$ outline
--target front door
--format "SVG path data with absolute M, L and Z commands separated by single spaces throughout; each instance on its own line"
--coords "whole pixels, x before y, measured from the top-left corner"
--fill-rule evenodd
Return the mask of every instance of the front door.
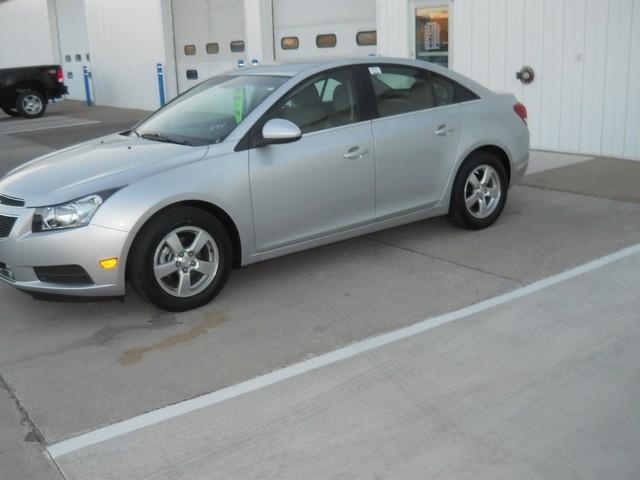
M 440 0 L 432 1 L 417 0 L 412 3 L 411 13 L 412 31 L 416 33 L 412 47 L 412 54 L 416 59 L 434 63 L 449 68 L 449 7 L 448 2 Z
M 352 69 L 344 69 L 322 74 L 306 81 L 278 103 L 259 124 L 273 118 L 284 118 L 298 125 L 303 133 L 302 139 L 292 143 L 263 146 L 249 150 L 250 176 L 256 244 L 257 251 L 265 251 L 334 233 L 375 221 L 375 171 L 373 138 L 370 121 L 361 121 L 360 94 Z

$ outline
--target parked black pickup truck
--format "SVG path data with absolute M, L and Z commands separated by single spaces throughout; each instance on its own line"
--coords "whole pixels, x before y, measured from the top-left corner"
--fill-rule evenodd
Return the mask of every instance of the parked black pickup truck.
M 42 116 L 45 112 L 49 101 L 60 97 L 69 92 L 64 84 L 64 76 L 61 67 L 55 65 L 0 69 L 0 108 L 10 116 L 22 116 L 26 118 L 37 118 Z

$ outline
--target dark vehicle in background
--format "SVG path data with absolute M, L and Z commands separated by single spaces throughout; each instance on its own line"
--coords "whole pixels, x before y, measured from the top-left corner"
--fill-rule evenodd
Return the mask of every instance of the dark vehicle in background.
M 68 93 L 67 88 L 64 84 L 64 75 L 61 67 L 57 65 L 48 65 L 46 66 L 38 66 L 4 69 L 0 69 L 0 108 L 7 114 L 11 116 L 21 116 L 27 118 L 38 118 L 44 114 L 50 100 L 59 98 Z

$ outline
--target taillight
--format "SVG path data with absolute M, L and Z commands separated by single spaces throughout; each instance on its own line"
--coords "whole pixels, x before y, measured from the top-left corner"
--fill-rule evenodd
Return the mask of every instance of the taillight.
M 57 70 L 57 76 L 58 82 L 63 83 L 64 81 L 64 75 L 63 71 L 61 67 L 58 67 Z
M 527 110 L 525 106 L 521 103 L 516 103 L 513 108 L 516 113 L 522 120 L 526 125 L 527 123 Z

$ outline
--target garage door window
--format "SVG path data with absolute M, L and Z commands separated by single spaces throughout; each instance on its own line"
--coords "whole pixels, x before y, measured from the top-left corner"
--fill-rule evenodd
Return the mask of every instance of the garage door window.
M 291 121 L 300 127 L 303 133 L 309 133 L 335 127 L 343 126 L 360 121 L 360 111 L 357 99 L 357 92 L 351 70 L 340 70 L 318 76 L 304 83 L 278 103 L 269 114 L 267 118 L 283 118 Z
M 337 43 L 337 38 L 335 34 L 321 34 L 316 37 L 316 44 L 318 48 L 331 48 L 336 47 Z
M 356 38 L 357 45 L 362 46 L 373 46 L 377 45 L 377 31 L 364 31 L 357 33 Z
M 207 54 L 218 54 L 219 52 L 219 44 L 217 43 L 208 43 L 206 46 L 206 50 Z
M 196 46 L 192 44 L 189 44 L 184 46 L 184 54 L 187 56 L 192 56 L 196 54 Z
M 230 46 L 231 52 L 237 53 L 240 52 L 244 52 L 245 48 L 245 42 L 241 40 L 239 41 L 231 41 Z
M 297 37 L 283 37 L 281 40 L 281 48 L 284 50 L 294 50 L 299 48 L 299 38 Z

